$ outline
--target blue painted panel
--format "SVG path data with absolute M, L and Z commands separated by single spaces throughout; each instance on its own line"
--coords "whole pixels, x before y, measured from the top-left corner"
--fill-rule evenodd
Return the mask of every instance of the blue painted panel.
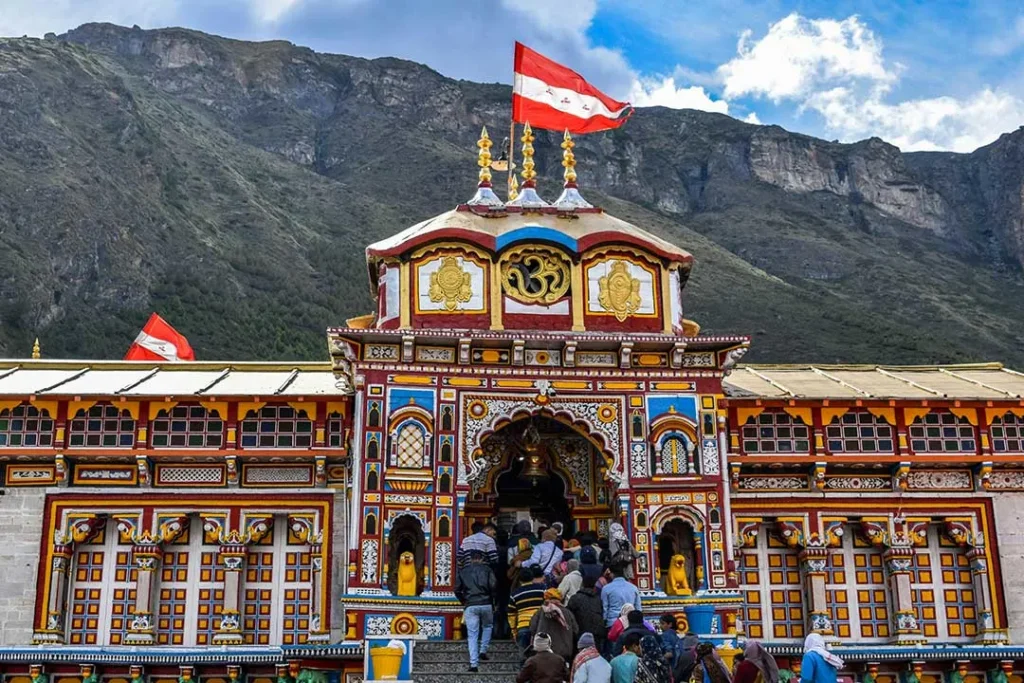
M 392 388 L 389 393 L 389 398 L 388 409 L 389 415 L 393 415 L 399 408 L 412 404 L 424 409 L 433 414 L 435 404 L 434 391 L 429 389 L 397 388 Z
M 497 236 L 495 240 L 498 252 L 511 244 L 527 241 L 531 242 L 539 240 L 559 244 L 573 253 L 577 253 L 577 240 L 559 231 L 549 228 L 538 226 L 525 226 Z
M 697 397 L 694 395 L 686 395 L 664 396 L 659 395 L 657 396 L 648 396 L 647 400 L 648 406 L 648 414 L 652 420 L 669 412 L 671 408 L 674 408 L 675 412 L 689 419 L 695 423 L 697 422 Z

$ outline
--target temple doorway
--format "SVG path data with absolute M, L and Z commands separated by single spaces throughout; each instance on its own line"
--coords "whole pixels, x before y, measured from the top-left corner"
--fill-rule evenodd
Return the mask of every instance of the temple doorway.
M 467 517 L 479 521 L 493 520 L 499 528 L 509 532 L 518 521 L 530 519 L 534 529 L 562 522 L 564 536 L 569 537 L 579 531 L 607 532 L 607 526 L 615 516 L 616 499 L 605 476 L 607 464 L 601 451 L 587 435 L 557 419 L 546 415 L 533 415 L 512 422 L 486 438 L 480 448 L 490 466 L 488 471 L 472 489 L 467 506 Z

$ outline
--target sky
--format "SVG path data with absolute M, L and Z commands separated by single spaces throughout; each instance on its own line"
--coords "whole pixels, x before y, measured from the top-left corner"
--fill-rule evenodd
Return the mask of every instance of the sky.
M 846 142 L 878 136 L 906 151 L 939 150 L 969 152 L 1024 124 L 1024 5 L 1018 0 L 720 0 L 236 0 L 0 0 L 0 36 L 57 34 L 86 22 L 103 21 L 144 27 L 182 26 L 246 40 L 284 39 L 319 51 L 369 57 L 394 56 L 421 62 L 452 78 L 511 83 L 513 40 L 518 40 L 575 70 L 610 95 L 637 105 L 700 109 L 724 113 L 753 123 L 776 124 L 794 131 Z

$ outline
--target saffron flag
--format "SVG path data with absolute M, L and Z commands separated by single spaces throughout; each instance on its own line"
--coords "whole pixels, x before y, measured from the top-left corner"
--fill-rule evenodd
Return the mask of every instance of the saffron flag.
M 516 41 L 514 63 L 513 120 L 517 123 L 530 123 L 532 127 L 574 133 L 589 133 L 620 127 L 629 117 L 633 109 L 628 103 L 618 102 L 595 88 L 574 71 L 549 59 Z
M 195 355 L 187 339 L 177 331 L 157 314 L 153 313 L 150 318 L 126 353 L 124 360 L 166 361 L 195 361 Z

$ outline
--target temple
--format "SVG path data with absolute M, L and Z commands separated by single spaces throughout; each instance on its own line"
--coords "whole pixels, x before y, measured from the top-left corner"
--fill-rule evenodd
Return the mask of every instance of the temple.
M 564 140 L 565 190 L 550 204 L 538 195 L 528 126 L 519 189 L 505 202 L 491 188 L 489 138 L 480 137 L 478 191 L 469 201 L 366 248 L 367 275 L 377 310 L 327 331 L 329 357 L 319 363 L 144 363 L 32 359 L 0 361 L 1 534 L 0 669 L 7 683 L 189 683 L 362 681 L 367 640 L 412 635 L 431 641 L 458 639 L 462 609 L 453 594 L 458 546 L 475 521 L 492 520 L 506 529 L 523 518 L 606 535 L 610 523 L 621 522 L 639 554 L 634 575 L 648 613 L 675 612 L 689 629 L 729 650 L 746 637 L 764 640 L 788 673 L 798 673 L 802 639 L 820 631 L 848 663 L 843 675 L 870 683 L 1008 683 L 1024 660 L 1024 580 L 1019 571 L 1024 538 L 1024 375 L 996 364 L 915 367 L 739 364 L 751 341 L 745 336 L 704 334 L 684 313 L 683 293 L 694 260 L 686 250 L 591 205 L 577 188 L 572 140 Z

